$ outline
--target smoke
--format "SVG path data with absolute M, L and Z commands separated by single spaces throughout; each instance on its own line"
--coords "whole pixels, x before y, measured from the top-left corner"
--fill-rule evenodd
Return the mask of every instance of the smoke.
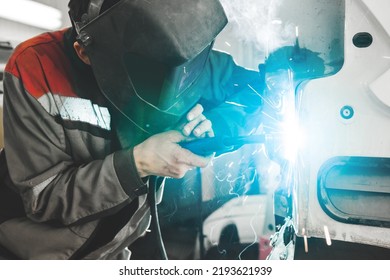
M 246 44 L 252 44 L 259 52 L 263 53 L 266 58 L 274 50 L 286 45 L 292 45 L 295 38 L 295 27 L 292 23 L 283 22 L 278 16 L 283 0 L 220 0 L 220 1 L 224 8 L 229 21 L 230 32 L 234 34 L 235 39 L 242 41 Z

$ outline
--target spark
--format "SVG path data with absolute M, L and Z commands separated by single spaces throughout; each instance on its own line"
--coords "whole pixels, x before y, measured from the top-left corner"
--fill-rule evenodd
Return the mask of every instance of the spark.
M 302 229 L 302 233 L 304 240 L 304 248 L 306 253 L 308 253 L 309 249 L 308 248 L 308 244 L 307 235 L 305 233 L 305 228 Z
M 220 172 L 219 170 L 219 172 L 215 174 L 215 178 L 220 182 L 222 182 L 228 179 L 228 177 L 229 179 L 231 175 L 230 173 L 226 174 L 221 170 Z
M 176 199 L 172 201 L 174 202 L 173 203 L 174 209 L 172 209 L 171 213 L 167 213 L 165 216 L 165 218 L 167 218 L 169 220 L 173 219 L 173 218 L 176 214 L 177 212 L 178 214 L 178 207 Z
M 326 242 L 328 246 L 331 246 L 332 244 L 329 231 L 327 226 L 325 225 L 324 224 L 324 229 Z
M 234 105 L 235 106 L 242 107 L 246 108 L 247 106 L 242 104 L 230 101 L 225 101 L 226 104 Z
M 258 207 L 258 211 L 257 212 L 253 214 L 252 218 L 250 220 L 250 225 L 253 235 L 254 233 L 254 238 L 252 242 L 248 245 L 240 252 L 239 257 L 240 261 L 242 258 L 242 254 L 246 251 L 252 246 L 258 242 L 259 242 L 255 227 L 254 226 L 254 221 L 256 217 L 258 220 L 259 216 L 257 215 L 259 215 L 262 209 L 262 207 Z
M 277 131 L 277 127 L 276 126 L 266 125 L 265 124 L 264 128 L 274 131 Z
M 278 108 L 273 104 L 272 104 L 270 100 L 266 98 L 255 89 L 249 84 L 247 86 L 255 93 L 272 108 Z
M 228 254 L 226 253 L 228 252 L 224 249 L 222 249 L 221 251 L 220 246 L 218 241 L 212 242 L 213 238 L 213 237 L 216 233 L 214 232 L 218 230 L 219 224 L 222 222 L 216 222 L 218 223 L 214 223 L 210 230 L 209 240 L 212 246 L 217 248 L 219 254 L 224 255 Z
M 273 117 L 264 111 L 262 111 L 262 114 L 266 116 L 270 119 L 274 121 L 276 123 L 280 123 L 279 119 L 278 121 L 275 117 Z

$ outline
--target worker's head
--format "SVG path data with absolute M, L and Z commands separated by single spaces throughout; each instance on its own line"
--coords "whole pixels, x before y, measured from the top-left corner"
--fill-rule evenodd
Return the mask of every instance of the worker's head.
M 101 90 L 108 100 L 130 121 L 143 131 L 152 134 L 163 131 L 176 122 L 197 102 L 202 94 L 201 90 L 195 90 L 194 86 L 199 81 L 215 38 L 226 24 L 227 20 L 219 0 L 150 0 L 146 1 L 126 0 L 84 0 L 82 1 L 70 1 L 71 16 L 77 33 L 77 45 L 85 52 L 84 56 L 79 54 L 83 61 L 91 65 L 95 76 Z

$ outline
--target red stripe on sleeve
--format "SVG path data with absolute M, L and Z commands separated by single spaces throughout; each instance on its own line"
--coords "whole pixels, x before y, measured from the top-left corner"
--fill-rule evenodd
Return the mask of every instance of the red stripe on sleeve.
M 70 63 L 64 52 L 63 38 L 65 30 L 49 33 L 45 33 L 29 40 L 19 45 L 15 50 L 8 62 L 5 71 L 20 79 L 26 91 L 37 99 L 42 96 L 48 93 L 56 94 L 64 96 L 73 97 L 77 96 L 74 91 L 71 83 L 72 79 L 70 68 Z

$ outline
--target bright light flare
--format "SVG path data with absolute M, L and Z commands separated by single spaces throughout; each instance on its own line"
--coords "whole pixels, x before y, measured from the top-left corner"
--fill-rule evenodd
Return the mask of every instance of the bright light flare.
M 272 127 L 272 133 L 275 137 L 275 150 L 279 156 L 291 162 L 295 162 L 298 152 L 304 146 L 304 134 L 302 129 L 300 128 L 297 116 L 297 107 L 295 93 L 294 77 L 293 72 L 289 70 L 280 70 L 266 76 L 266 82 L 268 93 L 267 97 L 262 97 L 265 105 L 269 108 L 267 112 L 263 112 L 263 115 L 267 117 L 268 121 L 268 126 Z M 251 86 L 250 88 L 257 93 Z
M 299 124 L 298 120 L 292 116 L 291 119 L 288 119 L 281 123 L 281 146 L 282 154 L 283 158 L 287 159 L 288 161 L 295 162 L 299 151 L 304 145 L 304 133 Z
M 0 0 L 0 18 L 8 19 L 9 20 L 14 21 L 44 29 L 53 30 L 61 27 L 62 23 L 62 14 L 59 10 L 54 8 L 34 1 L 26 0 Z

